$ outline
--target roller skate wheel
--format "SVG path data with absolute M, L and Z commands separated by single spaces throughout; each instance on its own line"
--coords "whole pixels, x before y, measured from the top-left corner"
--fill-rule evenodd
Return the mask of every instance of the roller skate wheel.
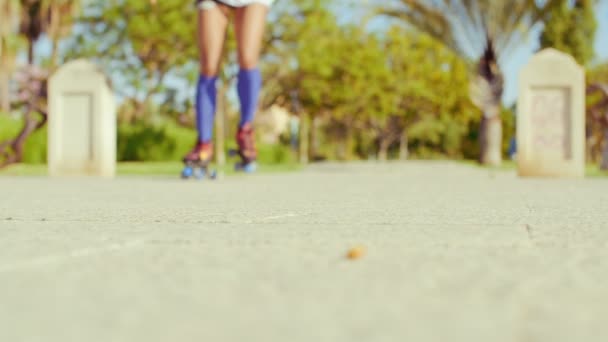
M 190 166 L 186 167 L 182 170 L 182 175 L 181 173 L 182 178 L 186 179 L 191 177 L 193 174 L 193 170 Z
M 252 162 L 253 163 L 249 163 L 242 166 L 243 171 L 246 173 L 253 173 L 257 171 L 257 164 Z
M 194 177 L 199 180 L 205 179 L 204 178 L 206 173 L 204 169 L 195 169 L 194 172 Z

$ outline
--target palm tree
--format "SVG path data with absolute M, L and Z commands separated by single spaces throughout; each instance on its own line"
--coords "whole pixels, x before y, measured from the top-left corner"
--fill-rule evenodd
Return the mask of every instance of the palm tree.
M 48 25 L 46 32 L 52 43 L 51 58 L 51 63 L 53 69 L 59 65 L 58 55 L 58 44 L 61 39 L 69 34 L 73 26 L 74 21 L 81 9 L 81 0 L 46 0 L 44 6 L 44 10 L 48 12 Z
M 46 34 L 52 42 L 52 54 L 51 59 L 53 66 L 57 66 L 57 53 L 59 40 L 69 33 L 73 25 L 74 19 L 81 6 L 81 0 L 20 0 L 21 7 L 20 26 L 20 32 L 26 39 L 28 43 L 28 61 L 30 65 L 34 63 L 34 58 L 33 49 L 34 45 L 43 34 Z
M 383 1 L 379 8 L 380 13 L 403 20 L 419 30 L 433 37 L 467 61 L 471 61 L 470 65 L 474 75 L 471 84 L 470 97 L 483 113 L 480 130 L 480 163 L 487 165 L 499 165 L 502 160 L 502 124 L 500 116 L 504 81 L 499 62 L 523 43 L 526 35 L 533 27 L 543 19 L 544 14 L 559 1 L 547 0 L 540 2 L 533 0 L 394 0 L 392 1 Z
M 20 0 L 20 18 L 19 27 L 20 25 L 19 33 L 27 40 L 28 54 L 28 65 L 34 65 L 34 46 L 35 44 L 45 31 L 45 27 L 48 25 L 47 14 L 44 10 L 44 1 L 36 0 Z

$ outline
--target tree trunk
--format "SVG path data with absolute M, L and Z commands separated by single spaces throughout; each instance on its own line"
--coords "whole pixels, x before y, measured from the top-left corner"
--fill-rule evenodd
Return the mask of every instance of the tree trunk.
M 604 128 L 604 142 L 602 152 L 602 161 L 600 167 L 601 170 L 608 170 L 608 128 Z
M 407 131 L 403 130 L 400 137 L 399 152 L 399 159 L 403 161 L 408 159 L 409 158 L 408 139 Z
M 300 121 L 299 144 L 299 161 L 303 164 L 307 164 L 309 160 L 308 156 L 309 148 L 309 120 L 308 115 L 301 113 Z
M 341 139 L 336 144 L 336 158 L 339 160 L 346 160 L 348 159 L 347 155 L 348 141 Z
M 57 39 L 53 39 L 52 41 L 51 60 L 51 65 L 50 69 L 53 70 L 58 67 L 59 61 L 58 47 L 58 43 Z
M 50 9 L 51 13 L 50 26 L 47 31 L 52 44 L 51 55 L 51 72 L 55 70 L 59 63 L 58 45 L 59 43 L 59 29 L 60 25 L 61 15 L 59 11 L 59 6 L 55 5 L 51 5 Z
M 502 161 L 502 123 L 499 115 L 496 114 L 489 116 L 484 115 L 481 122 L 479 141 L 480 141 L 480 157 L 479 162 L 484 165 L 495 166 L 499 166 Z
M 34 65 L 34 41 L 30 39 L 29 41 L 28 39 L 28 64 L 30 65 Z
M 353 144 L 353 140 L 351 136 L 348 131 L 347 132 L 346 136 L 342 137 L 338 143 L 337 146 L 337 158 L 344 161 L 352 159 L 351 158 L 351 153 Z
M 482 165 L 496 166 L 500 165 L 502 161 L 502 124 L 500 115 L 501 101 L 504 88 L 504 79 L 498 63 L 497 55 L 494 47 L 495 43 L 492 36 L 486 31 L 486 47 L 479 61 L 478 68 L 477 80 L 473 82 L 470 91 L 471 98 L 476 105 L 482 110 L 483 116 L 479 133 L 480 152 L 479 161 Z
M 11 101 L 10 96 L 10 76 L 8 70 L 4 66 L 0 66 L 0 111 L 6 112 L 10 112 L 10 105 Z
M 227 115 L 226 114 L 227 107 L 226 102 L 226 96 L 228 89 L 228 82 L 222 84 L 218 96 L 218 103 L 215 121 L 215 158 L 217 165 L 218 169 L 222 169 L 226 165 L 225 144 L 225 124 Z
M 317 156 L 318 149 L 317 148 L 317 123 L 318 118 L 315 116 L 310 119 L 309 132 L 309 143 L 308 141 L 309 149 L 309 160 L 311 160 L 315 161 Z
M 383 162 L 387 161 L 388 153 L 388 149 L 390 145 L 390 140 L 384 137 L 380 137 L 379 140 L 378 155 L 378 160 L 382 162 Z
M 35 131 L 42 126 L 40 122 L 37 122 L 35 118 L 32 116 L 32 112 L 28 110 L 24 118 L 24 125 L 18 136 L 14 140 L 5 142 L 0 145 L 0 168 L 2 168 L 12 164 L 22 162 L 23 154 L 24 145 L 28 137 Z

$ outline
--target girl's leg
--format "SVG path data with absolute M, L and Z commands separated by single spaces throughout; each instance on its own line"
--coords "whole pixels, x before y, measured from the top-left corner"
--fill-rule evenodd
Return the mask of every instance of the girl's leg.
M 235 18 L 235 30 L 238 46 L 238 58 L 240 69 L 237 81 L 237 88 L 241 106 L 241 120 L 238 127 L 242 129 L 245 125 L 249 126 L 253 120 L 257 109 L 259 93 L 262 85 L 261 75 L 258 66 L 259 55 L 266 22 L 266 16 L 269 8 L 263 4 L 255 3 L 250 5 L 236 9 Z
M 204 0 L 198 11 L 198 40 L 200 68 L 200 73 L 196 93 L 196 106 L 198 138 L 199 143 L 207 144 L 211 142 L 216 108 L 216 83 L 228 20 L 228 13 L 229 9 L 227 6 Z

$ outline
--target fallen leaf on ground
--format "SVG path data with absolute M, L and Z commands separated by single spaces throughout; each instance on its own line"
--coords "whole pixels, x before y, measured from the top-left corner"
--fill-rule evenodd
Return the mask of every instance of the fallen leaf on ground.
M 365 253 L 365 248 L 361 246 L 357 246 L 350 249 L 347 254 L 347 258 L 353 260 L 361 258 Z

